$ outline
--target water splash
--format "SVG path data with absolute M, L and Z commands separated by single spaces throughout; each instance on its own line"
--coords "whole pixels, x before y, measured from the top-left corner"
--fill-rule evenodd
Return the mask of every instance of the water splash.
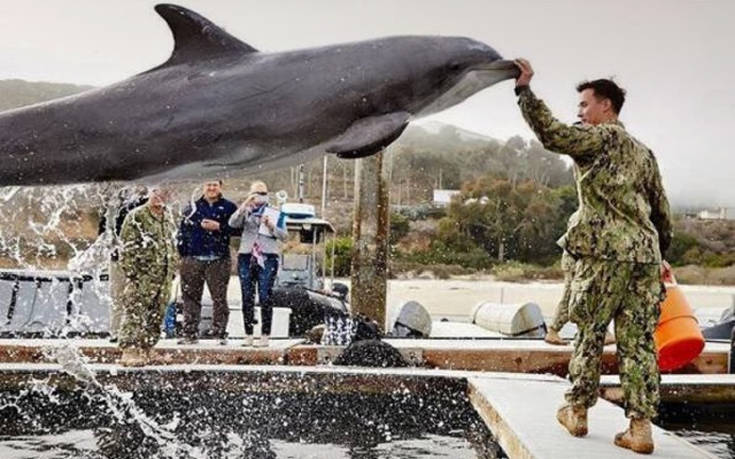
M 105 385 L 99 382 L 87 359 L 72 344 L 46 349 L 47 358 L 55 361 L 61 365 L 61 371 L 74 377 L 80 384 L 89 397 L 103 403 L 106 412 L 112 415 L 111 425 L 97 429 L 98 446 L 106 455 L 126 457 L 142 457 L 151 456 L 175 459 L 204 459 L 212 457 L 233 458 L 243 457 L 243 451 L 268 451 L 269 447 L 264 439 L 254 431 L 236 432 L 226 429 L 207 428 L 194 430 L 181 428 L 181 418 L 176 411 L 167 422 L 160 422 L 148 415 L 133 399 L 133 393 L 120 391 L 117 387 L 111 384 Z M 203 414 L 206 420 L 208 415 L 205 410 Z M 121 371 L 115 368 L 113 372 Z
M 138 200 L 145 188 L 138 185 L 117 183 L 104 183 L 53 187 L 16 187 L 0 189 L 0 221 L 6 222 L 0 225 L 0 268 L 20 269 L 23 275 L 44 277 L 43 286 L 37 281 L 34 289 L 29 281 L 19 297 L 19 304 L 27 298 L 32 304 L 26 308 L 37 308 L 30 313 L 37 314 L 40 307 L 53 315 L 53 324 L 41 320 L 32 324 L 28 322 L 37 318 L 19 315 L 11 321 L 9 316 L 7 326 L 0 325 L 0 331 L 42 334 L 46 336 L 66 336 L 82 333 L 103 331 L 103 319 L 95 324 L 81 307 L 84 298 L 103 309 L 111 302 L 106 274 L 111 253 L 120 246 L 114 230 L 118 210 L 132 200 Z M 108 223 L 100 234 L 100 219 L 103 215 Z M 53 273 L 47 270 L 62 270 Z M 11 285 L 16 291 L 20 287 Z
M 58 347 L 50 348 L 46 351 L 47 357 L 61 365 L 63 372 L 72 376 L 84 386 L 85 390 L 93 396 L 99 397 L 113 416 L 116 425 L 108 430 L 113 433 L 114 427 L 124 426 L 138 428 L 147 439 L 153 440 L 158 447 L 159 454 L 167 458 L 176 458 L 181 457 L 186 448 L 182 452 L 182 447 L 177 441 L 175 430 L 178 424 L 178 420 L 176 416 L 167 424 L 159 424 L 136 405 L 132 398 L 132 393 L 121 392 L 115 385 L 103 385 L 97 380 L 95 372 L 89 367 L 88 359 L 81 354 L 78 349 L 68 343 Z

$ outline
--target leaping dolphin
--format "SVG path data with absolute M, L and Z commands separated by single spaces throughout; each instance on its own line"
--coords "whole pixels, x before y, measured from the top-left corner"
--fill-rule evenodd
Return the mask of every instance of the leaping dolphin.
M 0 113 L 0 185 L 48 185 L 108 181 L 132 181 L 222 176 L 235 171 L 299 164 L 329 152 L 348 159 L 374 154 L 398 138 L 410 120 L 451 107 L 482 89 L 518 75 L 516 67 L 487 45 L 465 37 L 402 36 L 277 53 L 260 52 L 193 11 L 172 4 L 158 4 L 155 9 L 169 25 L 175 42 L 172 56 L 161 65 L 116 84 L 60 99 Z

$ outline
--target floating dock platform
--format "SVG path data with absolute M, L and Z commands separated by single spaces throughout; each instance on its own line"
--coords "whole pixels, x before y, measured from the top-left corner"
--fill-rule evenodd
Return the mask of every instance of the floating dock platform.
M 573 346 L 554 346 L 537 339 L 390 339 L 384 340 L 398 349 L 411 362 L 418 366 L 439 369 L 566 375 Z M 178 345 L 173 339 L 161 340 L 153 352 L 156 363 L 165 364 L 196 363 L 200 364 L 265 365 L 271 364 L 312 365 L 328 363 L 342 351 L 343 347 L 304 344 L 302 339 L 272 339 L 268 348 L 241 347 L 242 340 L 232 340 L 226 345 L 220 345 L 214 340 L 202 340 L 196 345 Z M 77 348 L 93 363 L 113 363 L 119 358 L 121 351 L 117 346 L 103 339 L 0 339 L 0 362 L 30 363 L 53 362 L 47 354 L 55 347 L 71 345 Z M 676 372 L 684 374 L 726 374 L 728 369 L 729 344 L 708 342 L 702 353 L 691 363 Z M 617 364 L 614 345 L 604 347 L 602 374 L 617 374 Z

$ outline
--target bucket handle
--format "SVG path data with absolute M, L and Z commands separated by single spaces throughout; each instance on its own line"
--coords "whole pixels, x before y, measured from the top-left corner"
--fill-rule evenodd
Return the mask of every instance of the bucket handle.
M 668 278 L 666 278 L 662 279 L 662 282 L 668 286 L 672 286 L 674 287 L 678 286 L 678 283 L 673 272 L 673 267 L 672 269 L 669 265 L 669 274 Z

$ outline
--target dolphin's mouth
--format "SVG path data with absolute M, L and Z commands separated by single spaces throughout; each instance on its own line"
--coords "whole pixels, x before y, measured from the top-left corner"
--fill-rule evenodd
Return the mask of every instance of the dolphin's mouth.
M 502 74 L 508 78 L 516 78 L 520 75 L 520 71 L 513 60 L 497 60 L 489 63 L 476 65 L 471 68 L 470 71 L 483 72 L 490 72 Z
M 518 78 L 520 71 L 514 62 L 510 60 L 497 60 L 492 62 L 475 65 L 469 69 L 460 82 L 458 86 L 467 88 L 467 86 L 474 87 L 474 92 L 482 88 L 491 86 L 503 81 Z
M 517 78 L 520 73 L 518 68 L 513 61 L 505 60 L 499 60 L 488 63 L 476 65 L 469 69 L 448 89 L 430 104 L 415 114 L 418 117 L 426 116 L 444 110 L 461 102 L 485 88 L 489 87 L 506 80 Z

